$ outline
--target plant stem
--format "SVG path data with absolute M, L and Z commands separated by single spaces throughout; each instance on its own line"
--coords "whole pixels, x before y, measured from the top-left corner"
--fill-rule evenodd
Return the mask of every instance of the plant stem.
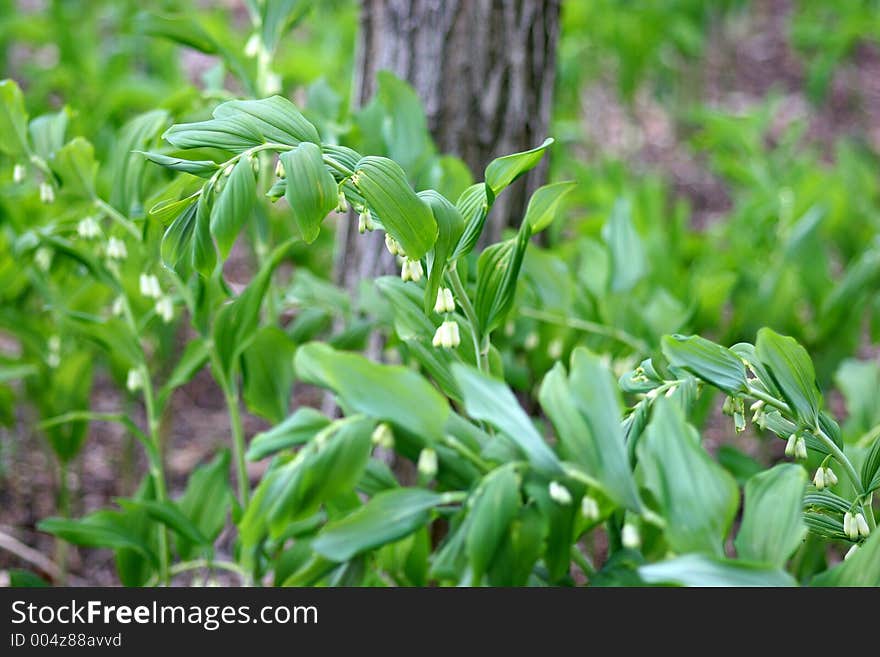
M 525 307 L 519 309 L 520 314 L 546 323 L 555 324 L 561 326 L 614 339 L 628 346 L 638 353 L 643 354 L 649 353 L 650 349 L 646 343 L 622 330 L 584 319 L 559 316 L 536 309 Z
M 250 492 L 250 488 L 245 456 L 246 447 L 240 411 L 238 394 L 232 390 L 226 390 L 226 400 L 232 434 L 235 461 L 238 484 L 239 500 L 243 507 L 248 504 Z
M 68 463 L 59 459 L 59 472 L 60 482 L 58 502 L 58 506 L 62 517 L 66 519 L 70 519 L 70 495 L 68 471 Z M 61 579 L 60 584 L 65 584 L 68 576 L 68 547 L 66 542 L 61 540 L 56 540 L 56 561 L 59 567 Z
M 843 468 L 857 496 L 861 497 L 864 493 L 860 478 L 852 463 L 842 450 L 825 432 L 821 427 L 817 426 L 810 429 L 810 433 L 820 440 L 832 456 Z M 749 386 L 748 394 L 753 397 L 792 416 L 792 412 L 788 404 L 756 388 Z M 873 511 L 869 500 L 863 500 L 862 505 L 866 518 L 871 525 L 874 521 Z
M 154 397 L 153 384 L 147 363 L 146 355 L 141 348 L 142 361 L 138 367 L 143 384 L 143 395 L 148 427 L 147 435 L 148 440 L 144 442 L 149 462 L 150 474 L 153 480 L 156 497 L 159 502 L 167 502 L 167 493 L 162 456 L 162 450 L 158 412 Z M 169 545 L 167 527 L 161 522 L 158 527 L 159 561 L 159 581 L 166 586 L 169 582 Z M 125 321 L 135 337 L 139 337 L 139 333 L 129 301 L 124 291 L 121 296 Z
M 108 203 L 99 197 L 94 197 L 94 205 L 101 210 L 133 236 L 136 240 L 140 241 L 141 236 L 137 229 L 130 220 Z
M 354 172 L 335 160 L 325 155 L 324 154 L 323 159 L 324 163 L 340 172 L 344 177 L 350 177 L 354 175 Z
M 448 269 L 448 277 L 451 284 L 457 301 L 470 325 L 474 344 L 476 363 L 480 370 L 488 373 L 489 369 L 488 364 L 488 359 L 484 357 L 482 346 L 482 340 L 478 328 L 478 324 L 476 314 L 468 296 L 465 288 L 458 274 L 456 266 L 454 265 Z

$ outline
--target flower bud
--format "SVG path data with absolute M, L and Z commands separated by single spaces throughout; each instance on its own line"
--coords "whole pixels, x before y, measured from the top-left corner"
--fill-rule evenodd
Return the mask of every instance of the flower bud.
M 797 443 L 797 438 L 796 434 L 791 434 L 787 440 L 785 451 L 785 455 L 789 457 L 794 457 L 795 455 Z
M 460 334 L 459 327 L 456 321 L 452 320 L 446 320 L 436 330 L 432 340 L 433 347 L 441 347 L 447 349 L 458 347 L 460 344 Z
M 121 240 L 114 237 L 110 237 L 106 247 L 106 254 L 108 258 L 118 260 L 124 260 L 128 255 L 125 243 Z
M 846 553 L 844 557 L 844 561 L 848 560 L 851 557 L 859 550 L 859 545 L 857 544 L 853 544 Z
M 838 484 L 838 479 L 835 473 L 830 467 L 825 467 L 824 477 L 826 486 L 834 486 Z
M 394 447 L 395 441 L 391 426 L 384 422 L 377 425 L 371 436 L 371 442 L 375 445 L 388 450 L 392 450 Z
M 99 237 L 101 234 L 101 228 L 97 221 L 92 216 L 87 216 L 78 222 L 77 227 L 77 234 L 84 239 L 93 239 Z
M 851 512 L 847 511 L 844 515 L 843 522 L 843 529 L 846 536 L 852 540 L 856 540 L 859 535 L 859 529 L 856 520 Z
M 551 481 L 549 485 L 548 490 L 551 499 L 561 505 L 566 506 L 572 504 L 572 497 L 568 489 L 561 484 L 555 481 Z
M 540 340 L 539 335 L 535 332 L 530 332 L 526 337 L 524 341 L 524 349 L 527 351 L 531 351 L 539 344 Z
M 385 236 L 385 244 L 388 251 L 393 255 L 404 255 L 398 243 L 390 234 L 386 233 Z
M 57 368 L 61 362 L 61 356 L 60 352 L 61 346 L 61 338 L 57 335 L 51 335 L 47 341 L 48 353 L 46 359 L 47 365 L 51 368 Z
M 405 259 L 402 266 L 401 277 L 403 281 L 409 281 L 418 282 L 423 278 L 424 273 L 420 260 L 415 260 Z
M 141 273 L 139 279 L 139 285 L 141 294 L 146 297 L 150 298 L 159 299 L 162 295 L 161 287 L 160 287 L 159 282 L 155 275 L 143 273 Z
M 855 514 L 854 519 L 854 523 L 859 536 L 866 538 L 870 535 L 870 529 L 863 514 L 859 512 Z
M 122 316 L 124 313 L 124 298 L 121 296 L 117 296 L 114 300 L 111 307 L 111 314 L 114 316 Z
M 621 539 L 623 546 L 629 549 L 638 549 L 641 544 L 641 538 L 638 530 L 633 524 L 626 523 L 622 528 L 621 535 Z
M 581 505 L 581 513 L 588 521 L 595 521 L 599 519 L 600 515 L 600 511 L 598 503 L 593 497 L 587 495 L 582 498 Z
M 434 311 L 439 314 L 451 313 L 455 311 L 455 303 L 452 291 L 448 288 L 441 287 L 438 290 L 437 296 L 434 307 Z
M 174 308 L 172 299 L 168 296 L 163 296 L 155 303 L 155 311 L 166 324 L 170 323 L 174 317 Z
M 432 478 L 436 475 L 438 468 L 438 459 L 436 451 L 431 448 L 425 448 L 420 451 L 417 465 L 418 471 L 421 475 L 428 479 Z
M 286 174 L 285 169 L 282 161 L 279 159 L 276 164 L 275 171 L 275 176 L 280 179 L 286 179 Z
M 55 194 L 54 189 L 50 183 L 42 182 L 39 187 L 40 201 L 45 204 L 52 204 L 55 199 Z
M 349 207 L 347 200 L 344 193 L 340 190 L 338 193 L 338 202 L 336 211 L 339 213 L 344 213 L 348 211 Z
M 261 43 L 260 35 L 257 33 L 253 33 L 249 38 L 245 45 L 244 52 L 245 56 L 251 58 L 255 57 L 258 53 L 260 49 Z
M 127 376 L 126 387 L 131 392 L 135 392 L 143 388 L 144 384 L 143 377 L 141 371 L 137 369 L 129 369 Z
M 13 169 L 13 182 L 16 184 L 20 184 L 25 180 L 26 174 L 26 169 L 24 165 L 20 164 L 16 164 Z
M 34 260 L 36 265 L 41 271 L 46 272 L 50 270 L 53 254 L 51 249 L 47 247 L 39 247 L 34 254 Z
M 803 460 L 807 458 L 808 456 L 805 438 L 803 437 L 798 437 L 796 444 L 795 451 L 795 458 Z
M 273 95 L 279 93 L 282 87 L 282 80 L 280 75 L 270 71 L 265 78 L 265 93 L 268 95 Z
M 825 477 L 824 468 L 821 467 L 817 469 L 813 479 L 814 486 L 820 491 L 824 489 L 826 485 Z
M 547 349 L 547 354 L 550 359 L 555 360 L 559 359 L 563 352 L 564 345 L 562 339 L 558 338 L 555 338 L 548 344 Z

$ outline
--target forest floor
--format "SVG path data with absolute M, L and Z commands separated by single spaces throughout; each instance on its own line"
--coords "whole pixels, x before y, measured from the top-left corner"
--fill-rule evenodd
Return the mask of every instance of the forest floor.
M 712 36 L 707 54 L 695 67 L 702 102 L 719 108 L 742 109 L 764 103 L 770 92 L 779 96 L 778 129 L 795 119 L 807 120 L 809 139 L 830 149 L 835 139 L 845 135 L 860 137 L 880 152 L 880 51 L 865 46 L 836 70 L 826 101 L 818 107 L 806 100 L 804 67 L 790 46 L 787 31 L 790 0 L 760 0 L 736 25 Z M 695 228 L 720 219 L 731 208 L 727 187 L 683 144 L 685 129 L 648 93 L 639 93 L 631 106 L 620 100 L 610 80 L 589 86 L 582 95 L 584 116 L 590 116 L 591 137 L 584 151 L 585 158 L 613 156 L 665 175 L 678 193 L 690 200 Z M 4 434 L 0 447 L 0 571 L 11 568 L 37 569 L 18 546 L 26 545 L 51 558 L 56 550 L 54 539 L 35 530 L 38 520 L 58 513 L 59 473 L 29 410 L 22 407 L 14 435 Z M 209 460 L 219 448 L 229 445 L 229 426 L 224 396 L 205 370 L 173 395 L 169 415 L 176 423 L 166 426 L 165 454 L 171 495 L 180 494 L 193 467 Z M 139 447 L 118 425 L 92 423 L 86 447 L 70 468 L 71 512 L 75 517 L 112 504 L 114 498 L 133 494 L 147 468 Z M 69 556 L 70 584 L 117 585 L 111 551 L 70 548 Z M 117 386 L 105 378 L 97 380 L 91 397 L 94 410 L 117 411 L 128 407 Z M 729 418 L 711 418 L 707 437 L 710 448 L 730 440 Z M 248 252 L 238 244 L 230 263 L 244 282 L 250 269 Z M 261 419 L 245 414 L 244 427 L 249 437 L 267 426 Z M 315 403 L 317 399 L 313 391 L 295 388 L 295 403 Z M 251 481 L 257 482 L 265 463 L 249 464 Z M 143 425 L 143 409 L 132 407 L 132 419 Z

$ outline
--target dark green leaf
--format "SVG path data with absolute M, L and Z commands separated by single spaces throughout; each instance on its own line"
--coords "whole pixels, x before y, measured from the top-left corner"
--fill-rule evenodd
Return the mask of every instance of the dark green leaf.
M 561 466 L 556 455 L 544 440 L 505 383 L 491 378 L 472 367 L 457 363 L 452 366 L 454 378 L 462 392 L 466 413 L 474 419 L 487 422 L 506 434 L 522 451 L 539 471 L 552 476 L 561 473 Z
M 210 218 L 210 229 L 217 241 L 217 245 L 222 259 L 226 260 L 242 227 L 250 216 L 256 197 L 256 187 L 253 169 L 249 158 L 241 157 L 226 180 L 213 208 Z
M 351 514 L 326 526 L 312 543 L 313 549 L 322 556 L 337 562 L 347 561 L 357 555 L 402 538 L 414 532 L 428 523 L 430 509 L 444 503 L 444 496 L 429 490 L 414 488 L 399 488 L 380 493 L 370 500 L 367 504 Z
M 308 442 L 320 431 L 330 424 L 330 420 L 318 411 L 308 407 L 303 407 L 298 409 L 281 423 L 264 432 L 259 433 L 252 439 L 247 452 L 248 460 L 259 460 L 280 451 Z
M 488 189 L 488 195 L 491 201 L 517 178 L 536 166 L 542 158 L 546 149 L 553 143 L 554 139 L 548 138 L 539 146 L 530 150 L 500 157 L 492 161 L 485 170 L 485 182 Z
M 212 176 L 220 166 L 216 163 L 209 160 L 191 160 L 168 156 L 158 153 L 134 151 L 150 161 L 175 171 L 179 171 L 206 178 Z
M 638 568 L 638 573 L 642 580 L 650 584 L 664 584 L 694 587 L 780 587 L 797 586 L 797 582 L 783 570 L 726 559 L 718 559 L 696 554 L 690 554 L 657 563 L 645 565 Z
M 542 186 L 533 193 L 529 201 L 525 216 L 524 221 L 530 225 L 532 234 L 537 234 L 549 226 L 555 218 L 562 200 L 577 184 L 572 181 L 565 181 Z
M 417 194 L 430 208 L 438 227 L 438 236 L 433 249 L 429 257 L 429 274 L 424 296 L 424 310 L 426 314 L 430 312 L 436 300 L 438 290 L 441 286 L 447 262 L 460 238 L 464 228 L 464 221 L 458 209 L 436 191 L 432 190 L 425 190 Z
M 293 371 L 293 357 L 295 350 L 295 345 L 281 329 L 274 326 L 267 326 L 257 331 L 252 341 L 243 353 L 244 398 L 249 410 L 275 423 L 279 422 L 287 415 L 294 378 Z
M 389 234 L 402 246 L 408 258 L 415 260 L 424 257 L 434 244 L 437 238 L 438 228 L 430 208 L 417 196 L 410 186 L 401 167 L 393 161 L 383 157 L 367 156 L 358 161 L 353 181 L 373 212 Z
M 758 357 L 782 395 L 800 421 L 812 429 L 819 424 L 819 412 L 822 402 L 822 398 L 816 380 L 813 364 L 805 349 L 793 338 L 781 335 L 768 328 L 763 328 L 758 331 L 756 351 Z
M 324 344 L 311 343 L 300 348 L 295 356 L 295 367 L 298 377 L 306 382 L 333 390 L 350 410 L 398 425 L 429 442 L 442 440 L 443 426 L 449 413 L 448 401 L 426 380 L 409 368 L 374 363 L 359 355 L 337 351 Z
M 290 207 L 296 224 L 304 241 L 311 244 L 319 234 L 321 224 L 325 217 L 337 207 L 339 201 L 337 183 L 324 164 L 320 148 L 316 145 L 308 142 L 303 142 L 293 150 L 283 153 L 280 157 L 285 170 L 287 183 L 285 197 Z
M 311 142 L 320 145 L 320 139 L 316 129 L 291 102 L 278 95 L 259 100 L 236 100 L 223 103 L 214 110 L 213 115 L 216 119 L 246 117 L 265 141 L 295 146 L 301 142 Z
M 644 484 L 652 493 L 666 522 L 665 534 L 671 549 L 677 553 L 700 552 L 720 557 L 724 555 L 723 542 L 737 511 L 739 494 L 736 482 L 730 474 L 713 461 L 699 442 L 699 435 L 685 420 L 680 410 L 672 402 L 661 397 L 656 401 L 652 418 L 638 446 L 639 463 Z
M 470 512 L 471 517 L 466 542 L 466 547 L 471 566 L 475 585 L 480 583 L 483 575 L 491 565 L 496 554 L 507 536 L 511 523 L 516 516 L 520 505 L 519 480 L 514 468 L 509 465 L 495 469 L 485 477 L 474 494 L 474 499 Z
M 745 489 L 745 501 L 742 524 L 735 542 L 739 559 L 783 568 L 788 558 L 801 542 L 805 529 L 801 514 L 806 475 L 805 470 L 797 464 L 779 464 L 771 469 L 753 476 L 747 483 Z
M 50 165 L 61 181 L 62 190 L 79 197 L 92 199 L 95 195 L 95 178 L 98 166 L 94 156 L 94 149 L 91 143 L 82 137 L 76 137 L 70 141 L 57 151 L 50 161 Z
M 710 384 L 717 387 L 729 395 L 735 396 L 747 391 L 748 387 L 745 366 L 741 358 L 728 349 L 699 336 L 670 335 L 662 337 L 661 344 L 664 355 L 672 366 L 684 369 Z

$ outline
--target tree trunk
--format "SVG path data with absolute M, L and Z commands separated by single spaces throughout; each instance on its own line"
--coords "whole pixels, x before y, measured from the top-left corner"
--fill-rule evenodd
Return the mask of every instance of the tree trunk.
M 479 181 L 488 162 L 497 156 L 528 149 L 540 144 L 547 135 L 555 75 L 555 51 L 559 27 L 560 0 L 362 0 L 353 104 L 363 105 L 374 95 L 377 71 L 386 69 L 412 84 L 423 102 L 430 131 L 440 152 L 454 154 L 462 158 Z M 356 220 L 340 223 L 337 244 L 337 281 L 352 292 L 360 281 L 396 271 L 394 259 L 384 248 L 381 233 L 357 234 Z M 498 241 L 504 226 L 519 224 L 528 196 L 546 177 L 546 160 L 501 195 L 494 206 L 484 233 L 484 243 Z

